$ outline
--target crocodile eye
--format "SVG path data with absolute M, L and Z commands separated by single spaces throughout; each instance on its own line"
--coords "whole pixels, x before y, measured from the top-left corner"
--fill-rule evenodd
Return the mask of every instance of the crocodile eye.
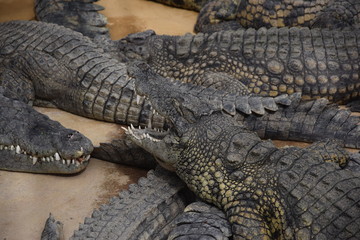
M 71 138 L 75 137 L 76 134 L 80 134 L 79 133 L 78 131 L 74 131 L 74 132 L 68 134 L 67 137 L 69 139 L 73 139 Z

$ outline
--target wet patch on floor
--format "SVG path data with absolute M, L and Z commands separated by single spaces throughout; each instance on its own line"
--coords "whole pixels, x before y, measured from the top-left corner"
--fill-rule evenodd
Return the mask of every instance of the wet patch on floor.
M 105 170 L 106 176 L 100 187 L 100 192 L 94 202 L 93 207 L 96 208 L 100 207 L 100 205 L 108 203 L 112 197 L 117 197 L 120 191 L 128 189 L 129 184 L 137 183 L 138 179 L 142 177 L 146 176 L 147 170 L 135 169 L 131 167 L 121 166 L 119 164 L 118 168 L 114 167 L 107 167 Z

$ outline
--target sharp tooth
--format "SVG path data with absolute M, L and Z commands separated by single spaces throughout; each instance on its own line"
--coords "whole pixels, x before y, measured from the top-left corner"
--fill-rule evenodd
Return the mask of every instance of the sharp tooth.
M 62 160 L 62 164 L 65 164 L 65 160 L 63 158 Z
M 135 129 L 132 123 L 130 126 L 132 130 L 136 130 Z
M 155 114 L 156 113 L 154 108 L 153 110 L 152 108 L 152 113 Z
M 72 160 L 66 160 L 67 165 L 70 165 L 71 161 Z
M 76 167 L 80 166 L 80 164 L 77 160 L 75 163 Z
M 125 132 L 127 135 L 129 133 L 128 128 L 124 127 L 121 127 Z
M 0 145 L 0 150 L 3 150 L 4 149 L 4 145 Z
M 136 102 L 138 106 L 140 103 L 140 96 L 138 94 L 136 97 Z
M 87 155 L 85 159 L 87 162 L 89 160 L 91 156 L 89 155 Z
M 10 150 L 15 150 L 15 148 L 12 144 L 10 147 Z
M 51 162 L 55 160 L 55 158 L 51 156 L 52 157 L 49 157 Z
M 37 157 L 33 157 L 32 160 L 33 165 L 35 165 L 37 162 L 38 158 Z
M 41 161 L 46 161 L 46 159 L 47 158 L 43 157 L 42 156 Z
M 6 146 L 4 146 L 4 150 L 7 150 L 9 148 Z
M 46 161 L 49 162 L 51 161 L 50 157 L 46 157 Z
M 61 160 L 60 156 L 57 152 L 54 154 L 55 160 L 59 161 L 60 160 Z
M 19 145 L 16 145 L 16 153 L 19 154 L 21 153 L 21 150 Z
M 71 164 L 75 164 L 75 159 L 72 159 L 71 162 Z

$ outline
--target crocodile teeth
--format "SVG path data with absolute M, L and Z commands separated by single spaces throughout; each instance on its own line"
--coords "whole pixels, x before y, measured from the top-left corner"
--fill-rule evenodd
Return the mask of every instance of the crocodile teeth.
M 62 160 L 62 164 L 65 164 L 65 160 L 63 158 Z
M 75 160 L 73 158 L 71 161 L 71 164 L 75 164 Z
M 15 150 L 15 148 L 12 144 L 10 147 L 10 150 Z
M 66 160 L 66 164 L 69 165 L 71 164 L 71 160 Z
M 37 157 L 33 157 L 32 160 L 33 165 L 35 165 L 37 162 L 38 158 Z
M 87 155 L 85 159 L 87 162 L 89 160 L 91 156 L 89 155 Z
M 15 150 L 17 154 L 20 154 L 21 152 L 20 146 L 18 145 L 17 144 Z
M 57 152 L 54 154 L 55 160 L 59 161 L 60 160 L 61 160 L 60 156 Z
M 141 98 L 140 97 L 138 94 L 136 97 L 136 102 L 138 106 L 140 103 Z

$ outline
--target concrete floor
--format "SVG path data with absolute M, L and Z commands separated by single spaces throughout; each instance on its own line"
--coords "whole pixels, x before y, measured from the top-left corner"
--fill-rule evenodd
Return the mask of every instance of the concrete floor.
M 111 196 L 115 196 L 122 189 L 127 188 L 128 184 L 136 182 L 139 177 L 146 175 L 146 171 L 106 162 L 92 158 L 90 163 L 85 171 L 75 176 L 57 176 L 0 171 L 0 239 L 14 240 L 27 239 L 39 239 L 46 219 L 51 211 L 57 220 L 64 222 L 65 238 L 67 239 L 83 220 L 85 216 L 90 216 L 91 212 L 100 205 L 107 202 Z M 102 13 L 108 17 L 109 27 L 114 40 L 131 33 L 153 28 L 157 33 L 177 35 L 192 31 L 197 14 L 193 12 L 172 8 L 144 0 L 103 0 L 98 3 L 106 8 Z M 119 125 L 99 122 L 83 118 L 54 109 L 36 108 L 40 111 L 61 122 L 64 126 L 78 130 L 91 139 L 95 145 L 117 137 L 121 137 L 122 133 Z M 0 0 L 0 22 L 18 19 L 29 20 L 34 19 L 33 0 Z

